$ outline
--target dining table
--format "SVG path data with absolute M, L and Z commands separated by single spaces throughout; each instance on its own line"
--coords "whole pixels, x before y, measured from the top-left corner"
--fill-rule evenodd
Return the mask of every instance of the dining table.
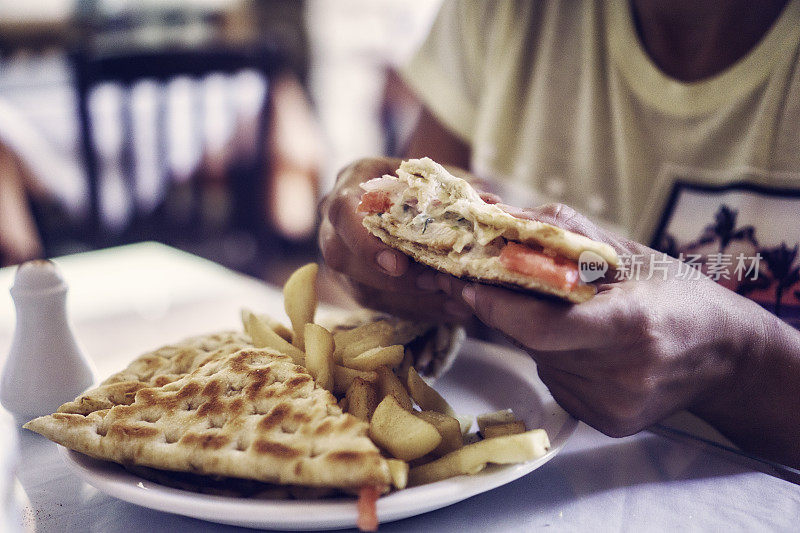
M 771 463 L 672 425 L 659 425 L 626 438 L 611 438 L 580 422 L 562 450 L 547 463 L 518 479 L 440 509 L 380 525 L 380 531 L 482 532 L 487 531 L 797 531 L 800 518 L 800 476 L 796 470 Z M 147 242 L 55 258 L 69 287 L 68 311 L 76 337 L 101 378 L 123 368 L 135 357 L 158 346 L 189 336 L 224 329 L 239 328 L 240 308 L 247 307 L 285 320 L 281 289 L 162 244 Z M 57 445 L 41 436 L 20 427 L 23 421 L 0 411 L 0 460 L 7 463 L 0 471 L 9 478 L 0 482 L 11 495 L 0 525 L 2 531 L 69 532 L 233 532 L 247 529 L 150 509 L 112 497 L 86 483 L 69 468 Z M 14 306 L 8 290 L 13 282 L 15 267 L 0 268 L 0 365 L 9 351 L 15 324 Z

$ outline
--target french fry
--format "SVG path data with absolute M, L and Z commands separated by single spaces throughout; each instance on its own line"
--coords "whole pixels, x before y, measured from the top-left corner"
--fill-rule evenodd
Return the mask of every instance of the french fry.
M 386 367 L 380 367 L 375 370 L 378 377 L 377 381 L 379 396 L 382 399 L 387 396 L 392 396 L 402 408 L 408 411 L 412 411 L 413 403 L 406 389 L 396 376 Z
M 511 409 L 498 410 L 500 411 L 481 414 L 477 416 L 477 422 L 480 434 L 482 434 L 486 426 L 497 424 L 502 424 L 515 421 L 516 417 Z
M 318 385 L 329 391 L 333 391 L 334 387 L 333 357 L 334 345 L 333 335 L 327 330 L 321 326 L 311 323 L 307 323 L 304 328 L 305 346 L 306 350 L 305 359 L 305 366 Z
M 351 358 L 345 358 L 342 362 L 343 366 L 359 370 L 374 370 L 382 366 L 394 367 L 401 362 L 404 354 L 404 347 L 400 345 L 373 348 Z
M 445 455 L 458 449 L 463 446 L 463 442 L 460 424 L 456 419 L 445 414 L 434 411 L 422 411 L 415 413 L 415 415 L 433 425 L 441 435 L 442 440 L 437 448 L 432 451 L 433 455 L 440 456 Z
M 368 322 L 359 326 L 349 329 L 337 331 L 334 335 L 335 341 L 337 345 L 337 350 L 354 343 L 366 337 L 378 334 L 390 336 L 392 327 L 386 320 L 379 320 L 374 322 Z
M 361 378 L 356 377 L 348 389 L 346 394 L 346 398 L 348 402 L 348 412 L 354 416 L 368 423 L 378 404 L 378 394 L 373 384 Z
M 482 434 L 484 438 L 492 438 L 501 436 L 519 434 L 526 431 L 525 423 L 520 420 L 515 420 L 515 421 L 502 424 L 496 424 L 485 426 Z
M 340 365 L 335 364 L 333 369 L 334 381 L 334 394 L 339 395 L 345 394 L 351 385 L 353 381 L 357 377 L 373 383 L 378 381 L 378 374 L 373 371 L 361 371 L 344 367 Z
M 408 370 L 407 384 L 410 395 L 423 411 L 434 411 L 446 414 L 452 417 L 456 416 L 452 408 L 442 396 L 431 387 L 422 379 L 414 368 L 410 367 Z
M 381 346 L 388 346 L 398 343 L 392 342 L 395 335 L 391 324 L 385 321 L 377 321 L 360 326 L 350 330 L 336 333 L 334 338 L 336 344 L 335 359 L 340 364 L 343 360 L 352 358 L 368 350 Z
M 388 464 L 393 486 L 397 489 L 402 489 L 406 487 L 408 479 L 409 466 L 408 463 L 398 459 L 387 459 Z
M 392 396 L 386 396 L 380 403 L 374 412 L 370 423 L 369 434 L 373 441 L 389 452 L 394 457 L 405 461 L 409 461 L 427 454 L 438 446 L 442 439 L 440 434 L 433 425 L 415 416 L 408 411 L 402 408 Z
M 487 463 L 502 464 L 520 463 L 538 458 L 545 454 L 550 445 L 546 432 L 541 429 L 535 429 L 521 434 L 497 437 L 480 441 L 476 443 L 467 445 L 432 462 L 411 469 L 409 473 L 409 484 L 416 485 L 433 482 L 463 474 L 474 474 L 484 469 Z
M 403 382 L 407 382 L 408 376 L 408 370 L 413 366 L 414 362 L 413 354 L 410 349 L 406 348 L 404 352 L 404 356 L 399 366 L 396 370 L 395 373 L 399 379 Z
M 458 421 L 460 425 L 461 429 L 462 436 L 467 435 L 471 428 L 474 420 L 474 416 L 470 415 L 466 415 L 456 414 L 455 417 Z
M 315 263 L 310 263 L 294 271 L 283 286 L 284 306 L 291 323 L 294 334 L 292 344 L 300 350 L 304 350 L 304 327 L 306 323 L 313 323 L 318 301 L 316 282 L 319 266 Z
M 279 352 L 290 356 L 296 364 L 304 365 L 305 354 L 300 350 L 288 342 L 262 322 L 255 316 L 255 315 L 251 314 L 248 318 L 248 328 L 253 344 L 258 348 L 271 348 Z
M 292 341 L 293 334 L 292 331 L 280 322 L 265 314 L 257 314 L 246 308 L 241 310 L 242 322 L 246 333 L 250 334 L 248 330 L 248 324 L 249 316 L 253 315 L 260 321 L 264 323 L 271 329 L 288 342 Z

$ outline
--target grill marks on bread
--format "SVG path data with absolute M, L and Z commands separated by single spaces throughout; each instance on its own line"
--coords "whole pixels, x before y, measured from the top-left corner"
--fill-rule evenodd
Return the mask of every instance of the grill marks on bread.
M 193 348 L 194 357 L 186 350 L 174 350 L 181 360 L 168 365 L 162 356 L 132 363 L 120 376 L 134 367 L 147 370 L 137 376 L 144 381 L 109 382 L 62 407 L 61 412 L 32 421 L 26 426 L 61 444 L 91 456 L 127 464 L 194 473 L 245 478 L 274 483 L 327 487 L 353 488 L 367 484 L 386 485 L 389 481 L 388 467 L 377 448 L 367 436 L 367 425 L 341 410 L 329 392 L 316 386 L 311 376 L 287 356 L 268 350 L 228 345 L 201 342 Z M 174 372 L 178 367 L 195 369 L 189 373 L 162 386 L 155 386 L 158 371 Z M 109 406 L 122 383 L 127 383 L 125 402 L 83 413 L 75 406 Z M 152 365 L 160 369 L 150 373 Z

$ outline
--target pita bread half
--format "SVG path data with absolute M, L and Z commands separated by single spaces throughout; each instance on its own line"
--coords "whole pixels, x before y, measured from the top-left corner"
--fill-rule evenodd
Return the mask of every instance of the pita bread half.
M 129 364 L 124 370 L 110 376 L 97 387 L 86 392 L 75 399 L 62 405 L 57 412 L 87 415 L 98 410 L 109 409 L 117 405 L 128 405 L 134 401 L 136 392 L 142 388 L 163 386 L 180 379 L 208 362 L 227 356 L 243 348 L 252 346 L 250 338 L 242 332 L 225 331 L 216 333 L 188 338 L 178 343 L 162 347 L 142 355 Z
M 99 459 L 165 470 L 251 479 L 271 483 L 352 489 L 367 485 L 388 486 L 390 478 L 387 462 L 367 435 L 369 425 L 341 411 L 330 392 L 316 386 L 311 376 L 287 356 L 268 349 L 244 348 L 206 363 L 179 379 L 161 386 L 144 387 L 136 390 L 133 403 L 93 411 L 88 414 L 60 412 L 32 420 L 24 426 L 66 447 Z
M 391 208 L 365 215 L 363 225 L 386 244 L 406 253 L 421 263 L 462 278 L 557 296 L 576 303 L 588 300 L 597 292 L 592 285 L 580 284 L 568 290 L 507 269 L 498 259 L 505 242 L 521 243 L 555 256 L 577 262 L 583 252 L 592 251 L 613 267 L 619 266 L 619 258 L 612 246 L 543 222 L 515 217 L 496 205 L 486 203 L 468 182 L 452 175 L 442 166 L 428 158 L 403 161 L 395 176 L 386 176 L 361 185 L 366 190 L 386 191 L 389 195 Z

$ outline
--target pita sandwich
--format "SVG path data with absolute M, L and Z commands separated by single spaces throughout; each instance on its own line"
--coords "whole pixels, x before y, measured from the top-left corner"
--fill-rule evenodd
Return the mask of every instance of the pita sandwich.
M 57 413 L 35 419 L 24 426 L 66 447 L 98 459 L 142 467 L 204 475 L 232 477 L 286 485 L 356 489 L 367 486 L 386 487 L 390 484 L 389 466 L 367 434 L 369 425 L 342 411 L 331 393 L 317 386 L 309 373 L 289 357 L 273 350 L 254 348 L 243 334 L 225 333 L 192 339 L 146 354 L 93 390 L 62 406 Z
M 617 254 L 609 245 L 543 222 L 515 217 L 487 200 L 466 181 L 451 174 L 442 166 L 428 158 L 404 160 L 395 176 L 386 175 L 361 184 L 364 191 L 357 211 L 364 213 L 363 225 L 386 244 L 403 252 L 422 263 L 458 277 L 529 291 L 556 296 L 572 302 L 586 301 L 596 293 L 595 287 L 581 281 L 577 262 L 583 252 L 593 252 L 613 268 L 620 262 Z

